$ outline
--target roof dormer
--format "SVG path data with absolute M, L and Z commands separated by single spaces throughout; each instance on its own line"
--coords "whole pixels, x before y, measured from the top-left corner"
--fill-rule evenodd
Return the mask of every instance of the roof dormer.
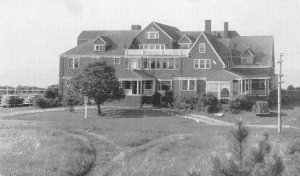
M 107 38 L 103 36 L 98 36 L 93 42 L 94 47 L 94 51 L 106 51 L 107 47 L 109 46 L 109 42 Z
M 180 38 L 179 42 L 178 40 L 178 45 L 179 45 L 181 49 L 190 49 L 191 48 L 193 43 L 191 39 L 185 34 Z
M 254 53 L 248 48 L 242 52 L 240 56 L 241 60 L 241 64 L 245 65 L 249 64 L 253 64 L 254 58 Z

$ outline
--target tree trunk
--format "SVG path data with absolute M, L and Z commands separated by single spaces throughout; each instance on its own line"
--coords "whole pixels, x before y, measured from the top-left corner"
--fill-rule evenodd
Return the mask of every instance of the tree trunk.
M 100 117 L 102 114 L 100 104 L 97 104 L 98 114 Z

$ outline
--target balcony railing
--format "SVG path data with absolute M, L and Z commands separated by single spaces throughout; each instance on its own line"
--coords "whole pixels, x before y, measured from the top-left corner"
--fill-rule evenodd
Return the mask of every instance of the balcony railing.
M 142 56 L 185 56 L 189 54 L 190 49 L 168 49 L 156 50 L 152 50 L 134 49 L 126 49 L 125 51 L 125 55 Z

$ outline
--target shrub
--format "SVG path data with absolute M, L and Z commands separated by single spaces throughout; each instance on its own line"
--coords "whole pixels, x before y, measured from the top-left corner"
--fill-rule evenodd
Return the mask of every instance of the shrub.
M 54 100 L 50 98 L 45 98 L 40 96 L 35 99 L 33 105 L 34 103 L 34 106 L 41 108 L 47 108 L 54 107 L 56 104 Z
M 234 99 L 229 102 L 229 109 L 232 110 L 237 110 L 235 109 L 242 110 L 251 110 L 251 109 L 255 103 L 256 101 L 261 100 L 263 99 L 257 96 L 258 95 L 247 94 L 247 95 L 235 97 Z
M 268 103 L 270 107 L 273 107 L 277 105 L 278 103 L 278 89 L 274 89 L 272 90 L 271 90 L 267 98 Z M 290 97 L 284 94 L 283 95 L 283 91 L 281 91 L 281 101 L 282 105 L 287 105 L 293 101 L 294 100 Z
M 142 103 L 143 104 L 152 104 L 153 100 L 153 97 L 149 96 L 143 96 L 141 97 Z
M 50 98 L 55 99 L 58 97 L 59 97 L 59 92 L 58 87 L 48 87 L 44 94 L 45 99 L 46 98 Z
M 166 90 L 165 92 L 165 96 L 162 97 L 162 101 L 165 105 L 169 107 L 170 106 L 172 105 L 174 100 L 173 99 L 173 91 L 171 90 Z
M 218 99 L 213 95 L 209 94 L 205 94 L 201 96 L 197 104 L 198 108 L 198 110 L 201 110 L 209 113 L 216 112 L 218 109 Z
M 161 103 L 161 96 L 163 95 L 159 94 L 161 93 L 155 92 L 153 96 L 153 97 L 152 101 L 153 99 L 152 103 L 154 107 L 159 107 Z
M 196 108 L 196 106 L 198 103 L 198 97 L 188 96 L 179 96 L 175 98 L 175 106 L 179 109 L 188 109 L 192 110 Z
M 297 141 L 287 147 L 287 152 L 291 155 L 296 153 L 300 153 L 300 141 Z
M 80 105 L 84 104 L 84 97 L 81 95 L 73 91 L 69 90 L 63 100 L 63 104 L 66 105 L 72 106 L 75 105 Z

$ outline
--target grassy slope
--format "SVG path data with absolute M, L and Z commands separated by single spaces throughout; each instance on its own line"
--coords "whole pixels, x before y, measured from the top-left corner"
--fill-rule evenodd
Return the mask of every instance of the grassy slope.
M 227 127 L 214 127 L 196 123 L 192 120 L 188 120 L 175 116 L 170 116 L 164 113 L 156 111 L 122 110 L 113 111 L 109 110 L 104 112 L 108 115 L 104 117 L 97 117 L 95 110 L 91 110 L 86 120 L 83 119 L 84 113 L 81 111 L 75 113 L 63 112 L 52 112 L 3 118 L 0 121 L 0 137 L 1 144 L 6 144 L 0 146 L 0 155 L 1 159 L 0 174 L 5 175 L 71 175 L 69 171 L 80 173 L 88 170 L 93 167 L 89 175 L 117 175 L 121 173 L 131 175 L 183 175 L 186 171 L 195 170 L 201 170 L 202 175 L 209 175 L 209 171 L 211 167 L 210 158 L 214 152 L 219 155 L 225 153 L 226 147 L 226 135 Z M 277 139 L 276 130 L 268 130 L 271 134 L 271 138 L 274 139 L 275 148 L 283 148 L 286 146 L 279 146 L 275 141 L 286 141 L 280 143 L 285 145 L 292 138 L 300 138 L 300 136 L 289 132 Z M 258 129 L 254 129 L 252 135 L 257 136 L 264 130 Z M 40 147 L 35 147 L 38 143 Z

